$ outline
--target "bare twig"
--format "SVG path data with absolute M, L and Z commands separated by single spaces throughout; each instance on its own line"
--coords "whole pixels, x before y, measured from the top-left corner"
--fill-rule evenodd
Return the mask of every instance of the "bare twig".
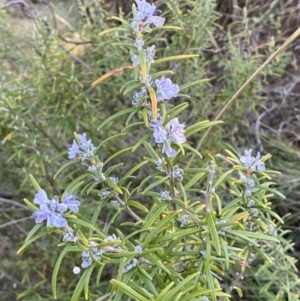
M 140 222 L 142 221 L 130 208 L 126 206 L 125 202 L 124 202 L 118 195 L 114 196 L 118 202 L 119 202 L 122 207 L 123 205 L 131 217 L 132 216 L 136 221 Z
M 16 206 L 20 207 L 25 210 L 29 211 L 33 211 L 24 205 L 16 201 L 3 198 L 0 197 L 0 203 L 5 203 L 12 204 Z
M 15 220 L 13 220 L 4 224 L 0 225 L 0 229 L 4 228 L 11 225 L 27 220 L 32 218 L 28 217 L 24 217 L 26 218 L 22 218 Z

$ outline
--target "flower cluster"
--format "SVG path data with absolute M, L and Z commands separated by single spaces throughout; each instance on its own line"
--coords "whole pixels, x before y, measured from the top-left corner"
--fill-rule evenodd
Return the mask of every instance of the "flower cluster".
M 185 143 L 186 139 L 184 135 L 184 129 L 185 125 L 184 124 L 180 124 L 178 118 L 174 118 L 167 123 L 165 127 L 162 125 L 163 121 L 159 115 L 156 121 L 152 120 L 150 121 L 149 126 L 153 131 L 153 136 L 155 140 L 156 143 L 161 143 L 163 144 L 162 151 L 164 154 L 165 152 L 168 157 L 175 157 L 176 153 L 176 150 L 171 148 L 171 143 L 175 142 L 180 144 Z
M 171 197 L 169 192 L 167 191 L 163 191 L 162 193 L 161 191 L 160 198 L 162 201 L 168 201 L 172 200 L 172 197 Z
M 137 5 L 137 10 L 135 14 L 133 22 L 131 22 L 131 27 L 136 31 L 143 31 L 148 28 L 152 24 L 157 27 L 163 26 L 165 20 L 166 19 L 158 16 L 153 16 L 154 12 L 158 12 L 155 5 L 147 3 L 145 0 L 135 0 L 135 1 Z
M 183 179 L 184 172 L 183 169 L 179 168 L 176 164 L 173 168 L 172 174 L 171 172 L 169 175 L 169 177 L 172 179 L 177 179 L 178 181 L 182 181 Z
M 102 171 L 103 167 L 103 163 L 101 162 L 97 162 L 99 163 L 94 164 L 90 166 L 89 165 L 88 171 L 92 173 L 94 181 L 104 181 L 107 179 Z
M 82 265 L 81 263 L 82 268 L 86 268 L 88 267 L 92 264 L 93 260 L 93 259 L 92 256 L 99 262 L 101 259 L 102 251 L 97 249 L 99 244 L 93 241 L 90 241 L 89 245 L 90 247 L 88 251 L 83 251 L 82 254 Z M 92 255 L 91 257 L 91 253 Z
M 146 87 L 142 87 L 140 91 L 141 92 L 134 92 L 133 97 L 132 104 L 135 106 L 142 106 L 149 107 L 149 104 L 146 98 L 147 98 L 147 91 Z
M 78 134 L 78 139 L 79 139 L 78 143 L 74 138 L 72 146 L 69 149 L 68 157 L 69 159 L 73 159 L 77 157 L 81 158 L 82 162 L 83 161 L 92 157 L 93 157 L 96 149 L 91 141 L 86 139 L 86 133 L 82 133 L 84 134 Z
M 185 214 L 186 215 L 181 216 L 180 221 L 181 222 L 180 227 L 182 228 L 187 226 L 189 222 L 189 215 Z
M 64 241 L 62 242 L 75 242 L 81 239 L 80 238 L 77 234 L 75 236 L 74 233 L 75 232 L 69 231 L 65 233 L 62 240 Z
M 223 235 L 232 228 L 229 226 L 223 226 L 225 227 L 218 228 L 217 232 L 221 235 Z M 224 220 L 217 220 L 216 223 L 217 225 L 224 224 L 228 223 L 229 221 L 226 219 L 222 219 Z
M 151 64 L 152 63 L 154 62 L 155 48 L 154 44 L 153 46 L 149 47 L 148 46 L 145 50 L 144 48 L 143 51 L 145 56 L 146 62 Z M 140 56 L 136 54 L 131 54 L 131 59 L 134 66 L 136 66 L 140 65 Z M 140 40 L 142 39 L 137 39 Z M 139 47 L 137 48 L 140 49 Z M 139 44 L 137 45 L 139 46 Z
M 123 273 L 125 273 L 132 269 L 138 264 L 138 260 L 135 258 L 133 258 L 129 263 L 125 265 L 123 269 Z
M 46 220 L 47 222 L 47 227 L 51 226 L 51 225 L 58 228 L 63 227 L 67 225 L 67 220 L 61 215 L 68 210 L 70 210 L 76 214 L 79 210 L 80 202 L 72 195 L 70 195 L 66 192 L 64 193 L 62 202 L 59 202 L 58 196 L 54 196 L 52 200 L 49 200 L 47 194 L 42 188 L 36 195 L 35 193 L 34 203 L 39 205 L 40 209 L 34 212 L 32 216 L 35 220 L 36 223 L 41 223 Z
M 240 159 L 241 163 L 243 163 L 244 168 L 250 171 L 251 172 L 256 170 L 260 171 L 264 171 L 265 170 L 265 166 L 263 162 L 260 161 L 260 153 L 258 152 L 256 157 L 251 157 L 252 149 L 248 149 L 250 150 L 245 150 L 245 156 L 241 156 Z
M 135 252 L 139 254 L 143 253 L 142 252 L 142 246 L 138 245 L 136 246 L 135 247 Z

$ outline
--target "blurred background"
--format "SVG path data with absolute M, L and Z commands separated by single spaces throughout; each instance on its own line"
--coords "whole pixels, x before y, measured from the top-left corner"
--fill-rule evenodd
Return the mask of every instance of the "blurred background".
M 105 118 L 123 108 L 131 105 L 131 95 L 124 96 L 119 91 L 123 84 L 130 80 L 130 73 L 122 73 L 91 89 L 91 83 L 107 71 L 131 63 L 128 49 L 118 45 L 119 36 L 99 35 L 102 30 L 119 25 L 117 21 L 107 19 L 113 15 L 130 16 L 132 1 L 110 0 L 66 0 L 62 1 L 16 0 L 0 0 L 0 192 L 0 300 L 53 300 L 51 293 L 51 272 L 58 254 L 57 248 L 58 238 L 42 239 L 35 243 L 19 256 L 16 252 L 35 223 L 30 217 L 32 213 L 24 204 L 23 198 L 33 199 L 34 190 L 29 179 L 29 174 L 33 174 L 41 186 L 52 196 L 61 194 L 70 180 L 78 171 L 67 171 L 54 180 L 53 176 L 62 164 L 66 163 L 68 146 L 72 141 L 74 132 L 86 132 L 96 145 L 109 136 L 121 131 L 126 119 L 120 118 L 109 127 L 109 131 L 95 131 Z M 165 68 L 174 70 L 172 81 L 180 85 L 197 79 L 208 78 L 209 82 L 199 86 L 194 86 L 184 93 L 191 95 L 189 99 L 175 98 L 175 104 L 185 101 L 189 102 L 188 112 L 182 114 L 181 121 L 191 124 L 197 120 L 214 119 L 226 103 L 247 79 L 300 25 L 300 2 L 296 0 L 176 0 L 154 1 L 165 17 L 167 24 L 182 27 L 181 31 L 167 31 L 167 35 L 157 30 L 156 58 L 185 53 L 198 54 L 199 58 L 165 63 Z M 214 128 L 200 151 L 204 155 L 225 155 L 224 149 L 232 147 L 242 153 L 247 147 L 265 154 L 273 154 L 267 166 L 282 173 L 271 179 L 277 182 L 277 188 L 286 196 L 285 200 L 274 198 L 273 205 L 279 215 L 285 217 L 284 230 L 288 230 L 285 237 L 296 245 L 288 253 L 299 260 L 300 241 L 299 237 L 300 157 L 300 71 L 300 39 L 297 39 L 285 52 L 268 66 L 232 105 L 223 116 L 224 125 Z M 65 262 L 60 275 L 59 300 L 70 300 L 71 291 L 78 279 L 72 273 L 73 266 L 79 262 L 79 258 L 70 258 L 69 262 Z M 258 295 L 257 285 L 265 279 L 250 278 L 239 284 L 245 292 L 244 299 L 237 296 L 235 300 L 273 300 L 266 294 Z M 104 158 L 129 144 L 142 134 L 137 131 L 126 141 L 113 141 L 99 156 Z M 92 288 L 91 300 L 96 300 L 107 292 L 108 286 L 105 276 L 100 287 Z M 123 155 L 128 165 L 138 162 L 138 156 Z M 198 134 L 191 143 L 197 145 L 202 136 Z M 217 168 L 221 172 L 225 167 L 221 160 Z M 112 272 L 107 270 L 107 281 Z

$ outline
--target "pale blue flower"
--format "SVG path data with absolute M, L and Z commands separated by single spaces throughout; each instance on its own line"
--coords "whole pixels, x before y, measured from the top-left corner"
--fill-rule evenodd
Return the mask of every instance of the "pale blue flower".
M 49 200 L 45 191 L 42 189 L 37 193 L 35 194 L 34 203 L 40 205 L 40 209 L 34 212 L 32 216 L 35 220 L 36 223 L 42 223 L 43 221 L 47 221 L 47 227 L 52 225 L 59 228 L 64 227 L 67 223 L 66 219 L 61 215 L 69 209 L 75 213 L 79 211 L 80 202 L 75 199 L 72 195 L 70 196 L 66 192 L 64 196 L 63 202 L 60 203 L 58 197 L 54 196 L 52 200 Z
M 139 254 L 143 253 L 142 252 L 142 246 L 138 245 L 136 246 L 135 247 L 135 252 Z
M 156 5 L 147 3 L 145 0 L 135 0 L 137 7 L 136 16 L 135 14 L 134 20 L 131 24 L 131 27 L 135 30 L 140 30 L 140 31 L 144 30 L 147 26 L 148 25 L 153 24 L 157 27 L 161 26 L 165 23 L 165 18 L 154 16 L 152 15 L 157 11 L 155 6 Z
M 123 273 L 125 273 L 132 269 L 138 264 L 138 260 L 135 258 L 133 258 L 129 263 L 125 265 L 123 269 Z
M 133 66 L 137 66 L 140 65 L 140 59 L 139 55 L 134 54 L 130 56 L 131 60 L 133 64 Z
M 170 99 L 177 96 L 179 91 L 179 87 L 177 84 L 173 84 L 171 80 L 169 78 L 165 78 L 164 76 L 160 79 L 156 79 L 155 81 L 156 89 L 157 87 L 156 93 L 157 101 L 159 102 Z
M 186 140 L 185 136 L 184 135 L 184 129 L 185 125 L 184 124 L 180 124 L 178 118 L 174 118 L 167 123 L 165 127 L 161 124 L 163 123 L 162 118 L 158 115 L 156 121 L 152 120 L 150 121 L 149 126 L 153 131 L 153 136 L 155 140 L 156 143 L 163 143 L 162 149 L 162 153 L 164 153 L 169 157 L 175 157 L 176 155 L 176 150 L 171 147 L 171 144 L 174 142 L 181 144 L 185 142 Z
M 75 242 L 79 240 L 80 240 L 80 238 L 77 234 L 75 235 L 74 236 L 74 232 L 66 232 L 64 235 L 62 240 L 64 241 L 62 242 Z
M 96 149 L 91 141 L 86 139 L 86 133 L 82 133 L 84 134 L 78 134 L 79 144 L 77 142 L 74 138 L 72 146 L 69 149 L 68 157 L 69 159 L 73 159 L 77 157 L 78 156 L 83 160 L 84 160 L 93 156 Z
M 103 168 L 103 163 L 101 162 L 94 164 L 90 166 L 89 165 L 88 171 L 92 173 L 93 175 L 93 179 L 96 181 L 105 181 L 106 179 L 105 174 L 102 172 Z
M 252 150 L 253 149 L 248 149 L 250 150 L 245 150 L 245 156 L 241 156 L 240 158 L 241 164 L 242 162 L 245 169 L 250 169 L 251 171 L 255 171 L 256 169 L 259 171 L 263 171 L 265 170 L 265 166 L 263 162 L 260 161 L 260 153 L 258 152 L 256 157 L 255 158 L 251 156 Z
M 140 91 L 139 92 L 135 92 L 133 93 L 133 97 L 132 104 L 136 106 L 138 105 L 145 106 L 149 106 L 149 104 L 146 98 L 147 94 L 147 90 L 146 87 L 142 87 Z
M 99 195 L 100 195 L 100 199 L 103 200 L 108 196 L 110 195 L 110 191 L 106 190 L 102 190 L 104 191 L 101 191 Z
M 110 176 L 112 177 L 108 177 L 116 184 L 118 184 L 119 180 L 119 178 L 114 176 Z
M 148 63 L 153 63 L 154 61 L 155 50 L 155 46 L 151 46 L 153 47 L 148 47 L 145 49 L 144 50 L 146 61 Z
M 144 40 L 141 38 L 136 38 L 134 45 L 137 49 L 138 47 L 138 50 L 141 50 L 144 44 Z
M 107 236 L 104 240 L 104 242 L 107 242 L 118 241 L 121 239 L 118 237 L 114 234 L 113 234 L 109 236 Z
M 152 130 L 153 128 L 153 136 L 155 140 L 156 143 L 163 143 L 167 138 L 167 133 L 166 129 L 162 126 L 163 121 L 161 117 L 159 116 L 157 116 L 157 120 L 156 121 L 152 120 L 150 121 L 149 126 Z
M 171 149 L 171 144 L 169 140 L 166 140 L 163 142 L 162 153 L 165 153 L 168 157 L 172 158 L 176 156 L 176 150 L 172 148 Z
M 176 164 L 173 168 L 173 172 L 169 174 L 169 177 L 173 179 L 177 179 L 178 181 L 182 181 L 183 179 L 184 172 L 183 169 L 179 168 Z
M 164 158 L 160 159 L 160 157 L 156 162 L 156 169 L 160 171 L 165 172 L 164 163 L 165 159 L 164 161 Z
M 75 196 L 71 195 L 70 195 L 66 192 L 65 192 L 63 197 L 63 201 L 62 202 L 68 207 L 66 208 L 72 211 L 72 212 L 77 213 L 79 210 L 80 203 L 76 198 Z
M 189 221 L 189 215 L 183 215 L 180 219 L 181 224 L 180 225 L 181 228 L 186 227 L 188 225 Z
M 102 253 L 101 250 L 98 250 L 98 246 L 99 244 L 93 241 L 90 241 L 89 245 L 90 247 L 89 251 L 83 251 L 82 254 L 82 265 L 81 263 L 82 268 L 86 268 L 90 266 L 92 264 L 93 260 L 90 253 L 91 252 L 94 258 L 98 261 L 100 261 Z
M 170 201 L 172 200 L 172 196 L 171 198 L 169 191 L 163 191 L 162 193 L 161 191 L 160 198 L 162 201 Z
M 166 127 L 168 139 L 171 142 L 175 142 L 181 144 L 187 141 L 184 135 L 185 131 L 184 129 L 185 125 L 184 123 L 180 124 L 178 118 L 173 118 L 173 119 L 169 121 L 166 125 Z
M 255 201 L 253 199 L 249 199 L 247 205 L 247 207 L 251 207 L 255 205 Z

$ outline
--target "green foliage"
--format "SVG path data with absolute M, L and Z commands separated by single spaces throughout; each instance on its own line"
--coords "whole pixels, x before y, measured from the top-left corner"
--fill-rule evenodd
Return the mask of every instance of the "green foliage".
M 50 195 L 61 195 L 65 191 L 79 194 L 83 205 L 78 216 L 66 214 L 67 220 L 82 239 L 71 246 L 61 242 L 63 231 L 37 226 L 31 231 L 32 221 L 28 222 L 23 231 L 13 229 L 10 233 L 13 251 L 28 231 L 28 236 L 20 250 L 27 249 L 21 256 L 23 262 L 17 263 L 24 276 L 16 291 L 20 300 L 53 300 L 52 293 L 60 300 L 84 300 L 84 296 L 94 300 L 107 293 L 107 300 L 123 300 L 128 296 L 135 300 L 204 300 L 206 295 L 211 300 L 241 300 L 241 291 L 248 300 L 298 300 L 299 282 L 297 278 L 292 243 L 285 238 L 289 235 L 277 225 L 283 220 L 273 211 L 272 201 L 281 204 L 277 185 L 269 179 L 279 179 L 280 191 L 299 176 L 293 166 L 297 156 L 297 142 L 293 143 L 294 148 L 287 148 L 287 140 L 270 139 L 276 135 L 271 123 L 260 130 L 252 125 L 269 109 L 269 95 L 264 88 L 269 81 L 284 74 L 292 53 L 287 53 L 269 66 L 224 115 L 224 124 L 212 121 L 225 103 L 274 50 L 274 40 L 266 41 L 265 47 L 260 46 L 256 31 L 265 23 L 280 32 L 278 16 L 273 14 L 266 20 L 267 12 L 261 11 L 258 19 L 251 16 L 256 11 L 250 6 L 239 12 L 239 17 L 224 31 L 218 24 L 219 15 L 211 1 L 160 1 L 169 24 L 162 29 L 154 28 L 146 46 L 156 45 L 156 61 L 150 66 L 154 79 L 167 75 L 180 85 L 180 95 L 165 106 L 161 104 L 157 108 L 166 123 L 180 114 L 180 120 L 186 123 L 185 133 L 189 143 L 176 146 L 178 152 L 173 161 L 165 157 L 168 173 L 177 164 L 184 170 L 184 181 L 171 180 L 168 176 L 156 170 L 156 163 L 160 156 L 159 148 L 152 143 L 149 132 L 147 110 L 131 107 L 131 96 L 141 85 L 137 78 L 138 69 L 115 73 L 95 87 L 90 86 L 98 78 L 111 70 L 130 65 L 129 50 L 134 51 L 131 28 L 121 15 L 108 19 L 107 6 L 102 0 L 72 4 L 72 17 L 64 19 L 63 26 L 50 18 L 46 21 L 36 19 L 36 26 L 29 34 L 33 51 L 14 41 L 7 13 L 0 9 L 0 33 L 3 38 L 0 63 L 2 72 L 0 102 L 1 136 L 3 140 L 1 174 L 3 186 L 11 189 L 15 198 L 27 197 L 26 204 L 33 210 L 30 174 L 34 175 L 39 184 Z M 258 216 L 252 214 L 243 195 L 245 187 L 238 177 L 244 172 L 237 155 L 229 152 L 227 159 L 222 155 L 225 142 L 232 144 L 236 154 L 240 154 L 244 148 L 257 143 L 273 153 L 273 158 L 265 163 L 286 173 L 287 167 L 293 170 L 288 176 L 281 176 L 270 169 L 263 173 L 255 173 L 255 199 Z M 98 147 L 98 160 L 104 163 L 103 169 L 108 181 L 95 181 L 87 170 L 89 165 L 75 161 L 66 163 L 67 151 L 74 131 L 87 134 Z M 110 252 L 104 254 L 79 276 L 69 275 L 74 265 L 78 264 L 81 252 L 87 249 L 89 241 L 96 241 L 101 249 L 107 247 Z M 194 149 L 206 128 L 214 125 L 213 131 L 199 151 Z M 208 182 L 212 168 L 209 162 L 214 159 L 217 172 L 210 191 Z M 123 269 L 134 257 L 140 261 L 135 268 L 123 274 Z M 161 201 L 160 194 L 164 189 L 173 192 L 172 201 Z M 121 239 L 111 245 L 103 239 L 115 232 Z M 295 214 L 285 218 L 294 222 L 298 204 L 292 199 L 288 199 Z M 27 211 L 19 213 L 9 212 L 14 220 L 31 214 Z M 112 190 L 111 196 L 100 201 L 99 194 L 106 189 Z M 180 227 L 181 219 L 189 215 L 188 227 Z M 288 166 L 279 151 L 290 153 Z M 143 247 L 142 254 L 136 254 L 134 247 L 137 243 Z M 120 176 L 117 184 L 107 178 L 116 175 Z M 147 73 L 149 66 L 142 64 L 141 74 Z M 40 237 L 47 233 L 53 237 L 52 241 Z M 295 132 L 290 123 L 284 132 Z M 109 201 L 119 199 L 118 209 Z M 193 153 L 197 155 L 190 167 L 189 162 Z M 8 262 L 15 262 L 15 255 L 9 255 Z M 186 57 L 195 53 L 195 58 L 181 59 Z M 53 7 L 59 11 L 58 1 Z M 48 285 L 52 273 L 52 287 Z M 119 247 L 125 252 L 114 252 Z

